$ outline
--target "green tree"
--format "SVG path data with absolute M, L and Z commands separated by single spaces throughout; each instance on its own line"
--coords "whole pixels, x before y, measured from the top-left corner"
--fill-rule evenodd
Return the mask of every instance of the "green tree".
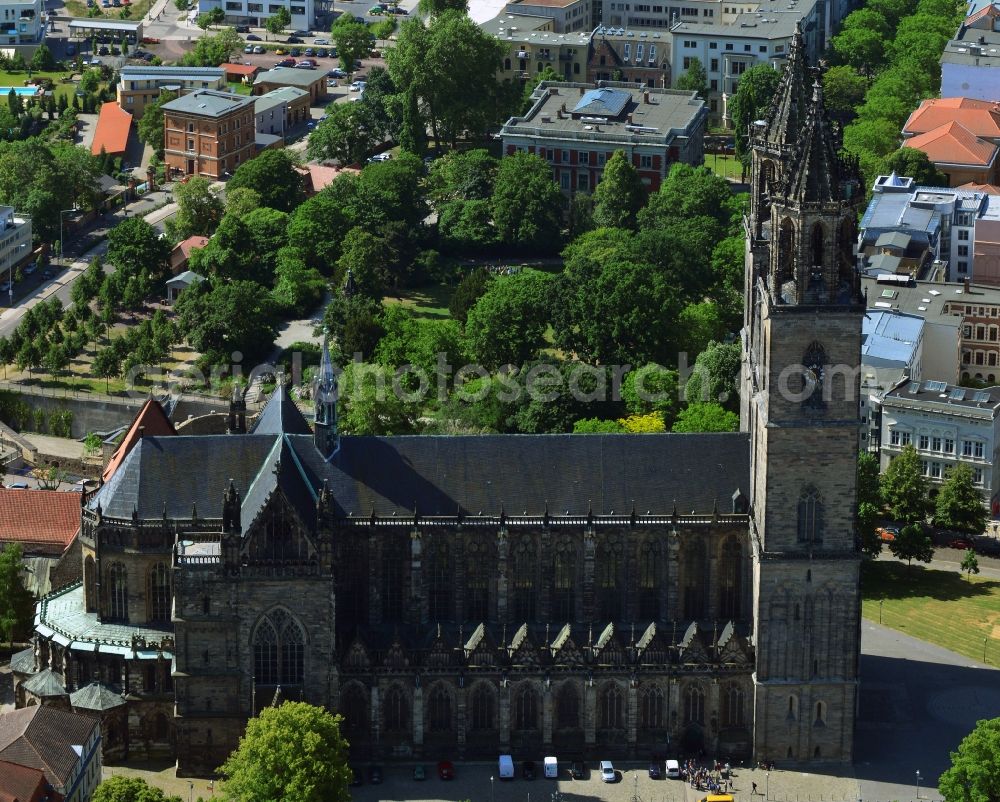
M 674 433 L 728 432 L 737 431 L 739 426 L 739 416 L 716 403 L 694 403 L 679 412 L 672 428 Z
M 859 453 L 857 465 L 857 533 L 863 553 L 871 557 L 876 557 L 882 552 L 882 542 L 876 532 L 877 522 L 881 513 L 882 504 L 880 486 L 878 455 L 865 451 Z
M 194 235 L 210 236 L 215 230 L 223 216 L 224 206 L 218 195 L 211 191 L 210 181 L 201 176 L 193 176 L 185 183 L 174 184 L 174 198 L 178 206 L 178 211 L 167 223 L 167 229 L 173 241 L 180 241 Z
M 500 161 L 490 155 L 486 149 L 474 149 L 466 151 L 453 151 L 431 163 L 427 178 L 428 195 L 435 205 L 441 205 L 456 200 L 487 200 L 492 196 Z
M 636 225 L 636 216 L 646 201 L 646 191 L 637 170 L 627 159 L 623 151 L 616 151 L 606 164 L 601 181 L 593 191 L 593 224 L 598 227 L 614 227 L 635 229 Z
M 54 70 L 56 65 L 55 60 L 48 46 L 43 43 L 38 46 L 32 55 L 31 62 L 31 69 L 34 71 L 49 71 Z
M 734 410 L 738 400 L 741 351 L 739 343 L 726 343 L 712 342 L 697 356 L 692 372 L 684 387 L 685 397 L 688 403 L 717 403 Z
M 397 392 L 393 382 L 395 374 L 394 369 L 382 365 L 352 362 L 345 367 L 338 386 L 339 394 L 338 425 L 345 434 L 379 436 L 407 434 L 417 431 L 417 418 L 419 414 L 419 404 L 415 401 L 408 400 L 404 393 Z
M 863 27 L 847 27 L 845 19 L 845 26 L 832 40 L 832 45 L 834 52 L 843 63 L 853 68 L 863 75 L 871 76 L 883 62 L 886 43 L 884 35 L 877 30 Z
M 159 232 L 142 217 L 129 217 L 112 228 L 108 234 L 107 260 L 127 276 L 143 274 L 161 278 L 165 272 L 170 251 L 169 242 L 160 236 Z
M 937 496 L 935 504 L 934 523 L 937 527 L 973 534 L 982 534 L 988 519 L 988 511 L 983 502 L 981 494 L 975 487 L 973 471 L 967 464 L 957 463 L 947 473 L 946 480 Z
M 280 35 L 285 28 L 291 23 L 291 16 L 289 10 L 283 6 L 279 6 L 278 11 L 272 14 L 265 21 L 265 28 L 271 35 Z
M 890 463 L 883 474 L 880 484 L 882 498 L 892 518 L 910 523 L 922 522 L 925 518 L 928 510 L 927 483 L 922 473 L 922 465 L 916 450 L 912 445 L 908 445 Z
M 365 89 L 360 101 L 354 105 L 359 106 L 362 113 L 362 124 L 375 142 L 398 141 L 402 112 L 399 92 L 387 70 L 379 65 L 370 69 L 367 76 Z
M 193 50 L 186 53 L 178 63 L 184 66 L 216 66 L 231 60 L 232 54 L 240 51 L 243 47 L 243 41 L 231 26 L 213 35 L 203 35 L 197 41 Z
M 665 426 L 670 429 L 681 407 L 681 400 L 679 386 L 679 377 L 678 372 L 654 363 L 647 364 L 629 372 L 624 379 L 621 392 L 622 398 L 629 413 L 633 415 L 645 415 L 655 411 L 662 416 Z
M 970 734 L 963 739 L 956 751 L 951 753 L 951 766 L 939 777 L 938 790 L 947 802 L 996 802 L 1000 797 L 1000 718 L 979 720 Z
M 971 575 L 980 573 L 978 558 L 973 549 L 967 549 L 964 554 L 960 570 L 966 574 L 971 581 Z
M 384 333 L 380 320 L 382 308 L 380 300 L 359 293 L 347 298 L 340 290 L 334 292 L 331 299 L 324 312 L 323 329 L 327 334 L 332 344 L 335 358 L 345 363 L 353 359 L 364 360 L 371 358 L 379 341 Z
M 625 430 L 624 426 L 616 420 L 602 420 L 590 418 L 577 420 L 573 426 L 573 434 L 608 434 L 623 433 Z
M 449 312 L 453 318 L 463 324 L 466 322 L 469 311 L 486 292 L 493 278 L 488 269 L 481 267 L 465 273 L 453 292 L 449 302 Z
M 340 731 L 342 717 L 303 702 L 286 702 L 278 707 L 265 707 L 258 716 L 251 718 L 237 748 L 218 771 L 225 777 L 224 796 L 230 802 L 249 802 L 265 799 L 277 802 L 349 802 L 350 769 L 347 763 L 347 743 Z
M 744 72 L 739 78 L 736 92 L 730 102 L 730 112 L 735 140 L 735 154 L 742 162 L 745 168 L 750 168 L 750 155 L 746 139 L 749 128 L 755 121 L 765 117 L 775 93 L 781 74 L 765 62 L 757 64 Z
M 241 217 L 261 206 L 261 197 L 257 191 L 248 187 L 241 187 L 233 188 L 228 185 L 225 195 L 225 214 Z
M 176 98 L 178 94 L 168 91 L 162 91 L 153 102 L 147 105 L 142 116 L 137 123 L 137 131 L 139 138 L 153 149 L 159 158 L 163 158 L 164 138 L 164 126 L 162 105 Z
M 307 265 L 294 249 L 286 247 L 277 251 L 274 273 L 275 279 L 273 293 L 274 300 L 288 313 L 299 315 L 307 314 L 320 305 L 327 288 L 327 283 L 319 271 Z
M 348 232 L 342 243 L 338 269 L 341 275 L 346 275 L 350 271 L 358 292 L 374 299 L 380 299 L 388 287 L 395 283 L 393 268 L 397 260 L 397 255 L 389 241 L 384 237 L 372 233 L 360 227 L 355 227 Z
M 886 169 L 900 176 L 913 177 L 915 185 L 934 186 L 948 186 L 948 178 L 938 170 L 923 151 L 913 148 L 903 147 L 890 154 L 886 161 Z
M 341 242 L 352 224 L 350 211 L 341 204 L 333 191 L 325 189 L 296 207 L 289 220 L 287 230 L 288 243 L 309 266 L 323 272 L 332 273 L 341 252 Z M 338 283 L 343 279 L 339 273 L 335 273 L 332 278 Z
M 930 536 L 925 533 L 921 523 L 912 523 L 903 527 L 893 540 L 889 542 L 889 549 L 896 558 L 906 560 L 908 564 L 912 564 L 913 559 L 926 563 L 930 562 L 933 556 L 934 548 Z
M 483 256 L 489 253 L 497 245 L 497 235 L 492 223 L 490 202 L 486 200 L 455 200 L 441 206 L 438 218 L 438 230 L 442 251 L 450 254 Z
M 702 98 L 706 98 L 708 93 L 708 83 L 707 74 L 703 64 L 697 57 L 691 57 L 687 69 L 677 77 L 673 88 L 683 91 L 692 91 Z
M 678 341 L 682 352 L 689 354 L 700 354 L 712 343 L 722 340 L 727 332 L 722 311 L 714 301 L 705 301 L 688 304 L 682 311 L 678 319 L 679 336 Z
M 301 174 L 295 170 L 295 163 L 292 157 L 286 150 L 270 150 L 265 151 L 255 158 L 245 162 L 238 167 L 227 186 L 227 191 L 237 188 L 247 187 L 257 192 L 260 197 L 262 205 L 285 212 L 290 212 L 304 199 L 303 180 Z
M 277 330 L 276 305 L 269 291 L 256 282 L 239 280 L 217 284 L 207 281 L 182 292 L 176 306 L 178 328 L 192 346 L 203 354 L 209 364 L 229 363 L 233 351 L 239 351 L 248 362 L 263 358 L 271 349 Z
M 356 69 L 355 63 L 368 55 L 371 47 L 371 35 L 366 24 L 356 22 L 347 14 L 342 14 L 331 28 L 331 40 L 338 52 L 342 69 L 349 73 L 353 73 Z M 338 22 L 341 20 L 350 20 L 343 22 Z
M 550 314 L 553 279 L 552 275 L 532 270 L 525 270 L 514 275 L 499 277 L 490 283 L 487 290 L 468 312 L 466 324 L 466 347 L 471 357 L 492 371 L 506 364 L 520 365 L 534 357 L 540 347 Z
M 553 180 L 551 167 L 535 155 L 519 152 L 501 160 L 495 183 L 491 205 L 493 217 L 499 239 L 509 246 L 531 253 L 542 254 L 552 252 L 559 244 L 561 223 L 559 211 L 563 197 Z
M 546 66 L 541 72 L 525 81 L 523 91 L 521 103 L 521 114 L 524 115 L 531 109 L 535 101 L 533 97 L 536 89 L 544 82 L 559 82 L 563 81 L 563 77 L 555 69 L 550 66 Z
M 371 131 L 365 127 L 365 113 L 360 103 L 342 103 L 331 105 L 327 114 L 327 118 L 319 123 L 309 137 L 307 148 L 308 158 L 315 160 L 333 160 L 343 165 L 363 164 L 377 143 Z
M 91 802 L 180 802 L 180 797 L 167 797 L 161 789 L 149 785 L 143 778 L 119 776 L 110 777 L 102 781 L 95 790 Z
M 824 72 L 822 76 L 824 104 L 829 113 L 843 125 L 854 119 L 856 109 L 864 100 L 868 84 L 867 80 L 863 77 L 852 67 L 848 65 L 840 65 L 831 67 Z
M 457 11 L 464 14 L 468 9 L 468 0 L 421 0 L 418 4 L 418 9 L 422 15 L 433 17 L 438 16 L 447 11 Z
M 0 637 L 6 640 L 10 646 L 15 638 L 20 639 L 26 638 L 31 632 L 34 607 L 34 600 L 31 594 L 25 587 L 23 579 L 25 567 L 22 560 L 22 549 L 19 543 L 7 543 L 0 550 Z

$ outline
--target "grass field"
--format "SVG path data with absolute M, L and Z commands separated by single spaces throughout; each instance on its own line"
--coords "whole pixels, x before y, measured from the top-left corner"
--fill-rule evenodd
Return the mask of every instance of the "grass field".
M 862 565 L 863 617 L 879 622 L 881 601 L 881 624 L 980 661 L 984 659 L 984 639 L 989 664 L 1000 664 L 1000 581 L 972 576 L 971 580 L 956 572 L 935 570 L 921 565 L 908 566 L 900 562 L 867 562 Z
M 406 289 L 395 295 L 388 295 L 383 298 L 383 305 L 401 304 L 412 311 L 414 317 L 433 319 L 447 319 L 450 315 L 448 303 L 455 288 L 438 284 Z
M 733 155 L 713 154 L 705 154 L 704 159 L 704 165 L 721 177 L 730 178 L 740 180 L 742 176 L 742 164 Z
M 228 84 L 230 90 L 237 94 L 248 96 L 252 94 L 252 86 L 246 84 L 241 81 L 230 81 Z
M 68 71 L 48 71 L 38 72 L 32 71 L 31 78 L 49 78 L 53 83 L 53 91 L 57 99 L 62 94 L 66 94 L 67 102 L 71 100 L 77 86 L 72 83 L 62 83 L 63 79 L 67 78 L 72 74 Z M 23 87 L 28 77 L 27 71 L 18 72 L 0 71 L 0 86 L 7 87 Z

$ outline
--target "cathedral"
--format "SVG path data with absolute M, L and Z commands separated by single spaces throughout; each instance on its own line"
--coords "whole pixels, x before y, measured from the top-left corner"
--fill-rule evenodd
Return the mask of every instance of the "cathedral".
M 851 761 L 856 710 L 860 628 L 859 551 L 853 526 L 859 419 L 857 381 L 863 304 L 852 251 L 861 192 L 857 166 L 838 155 L 837 135 L 824 114 L 822 91 L 797 37 L 769 113 L 752 129 L 752 192 L 746 224 L 746 308 L 743 344 L 741 432 L 721 434 L 361 437 L 338 434 L 333 370 L 324 352 L 311 425 L 281 386 L 254 420 L 236 393 L 225 434 L 177 434 L 150 401 L 82 512 L 82 581 L 54 591 L 39 603 L 33 652 L 21 660 L 19 699 L 31 704 L 30 686 L 106 699 L 105 750 L 110 757 L 172 755 L 182 776 L 212 774 L 236 745 L 249 717 L 282 700 L 302 700 L 340 712 L 354 758 L 362 760 L 522 757 L 600 758 L 696 755 L 806 763 Z

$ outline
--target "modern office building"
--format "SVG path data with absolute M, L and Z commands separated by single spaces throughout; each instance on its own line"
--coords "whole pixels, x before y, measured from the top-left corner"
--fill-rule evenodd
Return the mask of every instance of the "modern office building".
M 132 114 L 135 119 L 141 118 L 146 106 L 157 99 L 163 91 L 168 91 L 181 95 L 197 90 L 212 90 L 223 91 L 227 90 L 226 75 L 222 68 L 215 67 L 132 66 L 126 65 L 120 70 L 117 88 L 117 102 L 122 109 Z
M 220 7 L 226 15 L 226 22 L 233 24 L 248 24 L 258 27 L 263 27 L 267 20 L 283 7 L 289 12 L 291 19 L 289 27 L 293 29 L 311 29 L 316 21 L 316 0 L 269 0 L 257 2 L 253 0 L 199 0 L 198 13 L 206 13 Z

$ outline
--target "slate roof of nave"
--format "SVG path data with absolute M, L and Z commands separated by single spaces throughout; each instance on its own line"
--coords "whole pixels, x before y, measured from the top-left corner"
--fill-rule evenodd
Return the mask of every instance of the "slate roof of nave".
M 311 436 L 300 432 L 305 419 L 282 393 L 275 394 L 251 435 L 144 436 L 110 479 L 87 503 L 111 518 L 132 519 L 190 518 L 195 507 L 200 518 L 220 518 L 223 494 L 231 479 L 242 498 L 242 523 L 244 531 L 279 487 L 309 528 L 315 525 L 316 496 L 326 481 L 334 514 L 343 517 L 390 516 L 519 515 L 587 515 L 670 514 L 675 508 L 679 514 L 729 512 L 735 490 L 749 490 L 749 442 L 744 433 L 691 434 L 406 436 L 386 437 L 342 436 L 336 456 L 325 462 Z

